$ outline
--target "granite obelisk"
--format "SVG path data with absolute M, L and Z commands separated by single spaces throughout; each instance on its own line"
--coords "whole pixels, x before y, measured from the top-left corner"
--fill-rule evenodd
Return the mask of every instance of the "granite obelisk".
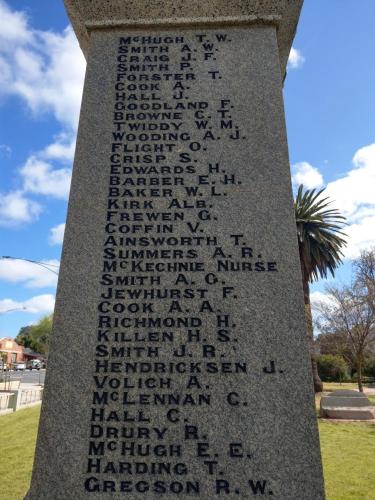
M 301 280 L 292 197 L 282 95 L 282 82 L 302 3 L 298 0 L 221 0 L 197 1 L 65 0 L 70 19 L 88 62 L 79 127 L 49 363 L 29 500 L 199 498 L 252 498 L 256 496 L 281 500 L 324 500 L 324 489 L 304 318 Z

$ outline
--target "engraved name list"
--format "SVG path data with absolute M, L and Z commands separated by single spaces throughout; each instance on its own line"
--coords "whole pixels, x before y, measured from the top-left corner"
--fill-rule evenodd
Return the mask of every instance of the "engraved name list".
M 279 270 L 277 259 L 251 240 L 249 225 L 237 224 L 236 201 L 251 196 L 252 175 L 240 175 L 236 158 L 228 155 L 226 151 L 249 149 L 248 138 L 236 119 L 240 100 L 233 98 L 233 77 L 222 69 L 222 55 L 235 51 L 230 31 L 210 29 L 199 32 L 182 31 L 178 34 L 118 35 L 116 51 L 113 55 L 113 115 L 112 130 L 108 138 L 108 192 L 97 316 L 96 346 L 94 355 L 92 404 L 89 415 L 88 453 L 83 487 L 85 492 L 157 495 L 221 496 L 236 495 L 242 498 L 273 495 L 272 482 L 256 465 L 257 457 L 247 436 L 241 435 L 241 425 L 234 422 L 256 418 L 256 410 L 250 406 L 245 395 L 253 377 L 284 376 L 275 359 L 261 359 L 256 367 L 252 365 L 239 345 L 240 341 L 252 344 L 251 333 L 240 308 L 253 297 L 244 297 L 247 282 L 260 275 L 269 281 Z M 232 223 L 222 223 L 227 216 Z

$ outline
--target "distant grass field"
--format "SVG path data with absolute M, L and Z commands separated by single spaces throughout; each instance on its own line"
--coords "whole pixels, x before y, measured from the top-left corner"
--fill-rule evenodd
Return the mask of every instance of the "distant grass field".
M 327 498 L 327 500 L 375 500 L 375 425 L 363 423 L 333 423 L 322 420 L 319 425 Z M 1 445 L 0 460 L 0 500 L 22 500 L 29 487 L 40 407 L 22 410 L 15 413 L 0 417 L 0 441 Z
M 353 382 L 346 382 L 339 384 L 341 383 L 335 382 L 325 382 L 323 383 L 324 389 L 324 391 L 332 391 L 342 389 L 358 390 L 358 384 Z

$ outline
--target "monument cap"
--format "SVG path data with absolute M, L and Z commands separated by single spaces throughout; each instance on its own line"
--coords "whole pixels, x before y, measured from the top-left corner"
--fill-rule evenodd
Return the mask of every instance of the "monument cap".
M 179 26 L 184 27 L 212 25 L 267 24 L 272 24 L 276 26 L 281 70 L 284 77 L 291 45 L 295 34 L 303 0 L 250 0 L 245 2 L 241 0 L 210 0 L 202 2 L 201 0 L 165 0 L 161 2 L 153 0 L 113 0 L 109 2 L 103 2 L 99 0 L 64 0 L 70 19 L 84 55 L 88 55 L 90 32 L 97 29 L 136 27 L 170 27 Z

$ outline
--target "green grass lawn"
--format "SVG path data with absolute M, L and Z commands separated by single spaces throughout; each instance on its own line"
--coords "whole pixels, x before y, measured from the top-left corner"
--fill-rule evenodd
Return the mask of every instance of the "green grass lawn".
M 324 381 L 323 386 L 324 391 L 332 391 L 342 389 L 358 390 L 358 385 L 357 383 L 349 382 L 340 383 L 336 382 L 325 382 Z
M 342 389 L 347 389 L 354 390 L 358 391 L 358 385 L 357 383 L 349 382 L 340 383 L 336 382 L 325 382 L 323 383 L 324 389 L 324 391 L 332 391 Z M 364 388 L 367 388 L 366 384 L 364 384 Z
M 325 421 L 319 423 L 319 425 L 327 500 L 375 500 L 375 425 L 363 423 L 333 423 Z
M 32 467 L 36 438 L 37 428 L 40 411 L 40 405 L 35 407 L 22 410 L 0 417 L 0 441 L 1 445 L 0 458 L 0 469 L 1 473 L 0 486 L 0 500 L 22 500 L 28 489 Z
M 322 420 L 319 424 L 327 496 L 327 500 L 375 500 L 375 425 L 363 423 L 333 423 Z M 36 407 L 0 417 L 0 430 L 1 442 L 0 465 L 1 476 L 0 487 L 0 500 L 22 500 L 28 488 L 30 479 L 40 407 Z

